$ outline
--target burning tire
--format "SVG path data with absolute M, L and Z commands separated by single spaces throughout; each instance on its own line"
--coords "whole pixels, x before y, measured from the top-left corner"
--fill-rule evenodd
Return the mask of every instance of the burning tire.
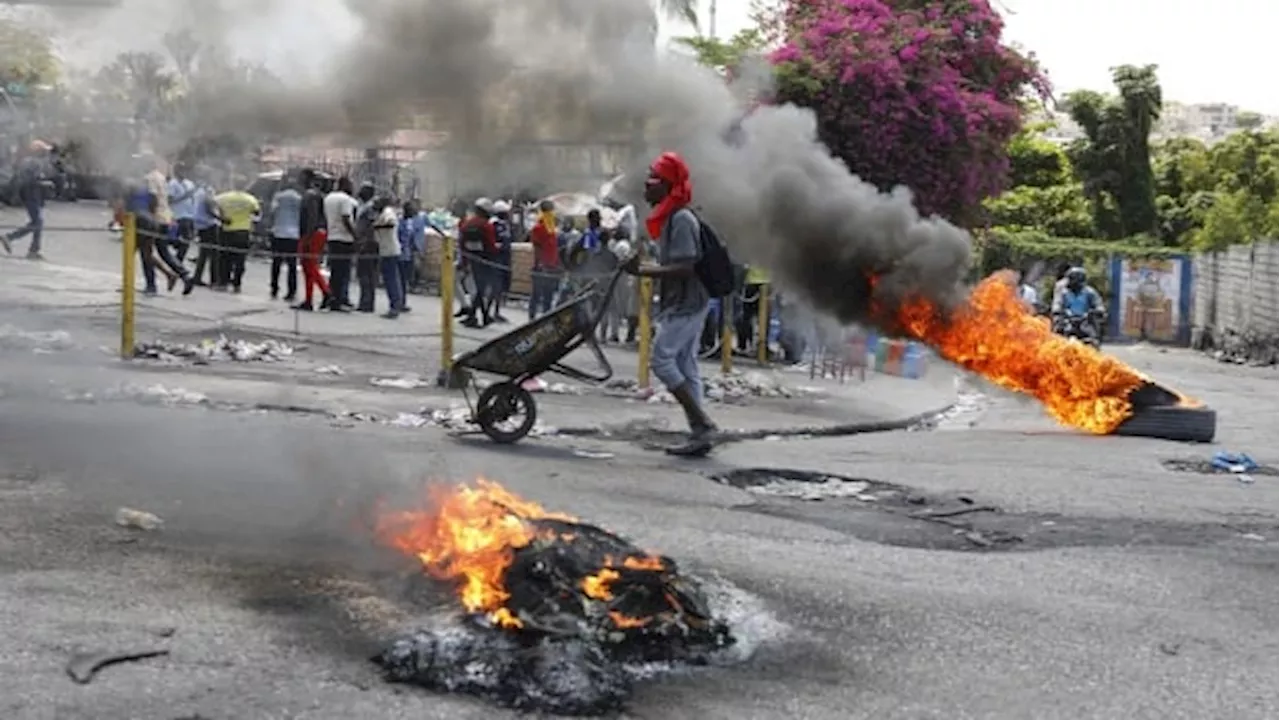
M 1116 428 L 1113 434 L 1122 436 L 1147 437 L 1174 441 L 1208 443 L 1213 441 L 1216 433 L 1216 412 L 1210 408 L 1170 405 L 1162 406 L 1136 407 L 1133 415 Z
M 536 406 L 534 398 L 528 391 L 510 381 L 489 386 L 480 393 L 475 413 L 475 420 L 485 434 L 494 441 L 501 444 L 512 444 L 524 438 L 533 428 L 536 421 Z

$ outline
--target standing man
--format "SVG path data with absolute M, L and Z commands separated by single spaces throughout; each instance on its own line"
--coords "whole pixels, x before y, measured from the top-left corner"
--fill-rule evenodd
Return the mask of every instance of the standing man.
M 459 227 L 459 246 L 472 275 L 475 289 L 467 314 L 462 321 L 462 325 L 473 328 L 491 324 L 488 301 L 493 283 L 493 265 L 497 252 L 497 242 L 495 230 L 491 222 L 493 204 L 488 198 L 481 198 L 476 201 L 469 217 Z M 481 320 L 476 320 L 477 309 L 480 313 Z
M 233 292 L 237 294 L 241 292 L 247 257 L 250 250 L 250 237 L 255 219 L 261 214 L 261 205 L 255 196 L 242 190 L 232 190 L 217 195 L 215 199 L 219 213 L 223 219 L 222 243 L 224 247 L 223 277 L 219 278 L 219 283 L 230 287 Z
M 375 229 L 380 211 L 375 205 L 375 187 L 370 181 L 361 185 L 357 199 L 359 203 L 356 211 L 355 234 L 356 273 L 359 290 L 359 298 L 356 311 L 364 313 L 373 313 L 375 309 L 376 287 L 380 261 L 380 256 Z
M 413 201 L 406 201 L 403 206 L 402 213 L 397 229 L 397 235 L 400 247 L 399 268 L 403 299 L 405 304 L 403 310 L 408 312 L 407 299 L 410 288 L 415 285 L 413 279 L 416 273 L 417 260 L 425 251 L 425 234 L 427 222 L 427 214 L 419 210 Z
M 638 276 L 655 278 L 660 282 L 659 309 L 656 319 L 658 328 L 653 344 L 651 363 L 652 371 L 681 405 L 690 428 L 690 436 L 687 444 L 667 449 L 668 454 L 684 456 L 703 456 L 712 448 L 711 437 L 717 428 L 702 408 L 703 390 L 698 364 L 698 343 L 709 309 L 710 295 L 694 268 L 702 256 L 701 221 L 689 207 L 692 200 L 692 185 L 688 168 L 681 155 L 665 151 L 652 165 L 645 186 L 645 199 L 653 209 L 645 222 L 649 235 L 658 239 L 659 250 L 656 264 L 639 264 L 638 257 L 627 264 L 628 271 Z
M 496 265 L 493 269 L 491 294 L 492 306 L 491 316 L 493 321 L 502 324 L 510 322 L 501 314 L 510 288 L 511 278 L 512 250 L 514 239 L 510 216 L 511 207 L 508 202 L 500 200 L 493 204 L 494 215 L 491 220 L 497 242 Z
M 349 301 L 349 286 L 356 239 L 355 224 L 355 213 L 359 204 L 352 195 L 353 185 L 349 177 L 343 175 L 337 181 L 334 191 L 325 196 L 323 204 L 327 233 L 331 289 L 328 309 L 332 312 L 349 312 L 352 306 Z
M 321 292 L 321 309 L 328 307 L 330 295 L 329 285 L 320 270 L 320 261 L 324 251 L 327 238 L 323 194 L 318 186 L 318 181 L 313 170 L 307 169 L 302 171 L 301 180 L 304 189 L 300 212 L 300 249 L 305 288 L 305 299 L 292 309 L 304 311 L 313 311 L 313 292 L 318 287 Z
M 197 214 L 196 185 L 188 176 L 185 166 L 177 164 L 174 171 L 174 177 L 168 181 L 166 190 L 174 219 L 177 226 L 177 245 L 175 249 L 176 258 L 180 263 L 184 261 L 196 234 L 195 218 Z
M 42 260 L 41 247 L 43 224 L 43 209 L 45 201 L 45 178 L 48 173 L 47 162 L 50 146 L 42 141 L 34 140 L 30 145 L 26 154 L 18 164 L 15 180 L 18 197 L 23 204 L 28 216 L 28 223 L 24 226 L 16 229 L 3 236 L 0 240 L 7 254 L 12 254 L 11 242 L 31 234 L 31 239 L 26 258 L 32 260 Z
M 533 320 L 550 310 L 560 281 L 560 260 L 557 224 L 553 203 L 549 200 L 543 200 L 539 205 L 537 219 L 529 235 L 534 253 L 534 261 L 529 310 L 529 319 Z
M 271 201 L 272 233 L 272 254 L 270 287 L 272 299 L 279 297 L 279 276 L 282 265 L 286 268 L 287 292 L 284 299 L 287 303 L 296 300 L 298 279 L 297 274 L 298 269 L 297 258 L 301 228 L 302 195 L 296 187 L 296 180 L 290 176 L 282 188 L 276 192 Z
M 400 276 L 400 264 L 401 248 L 397 230 L 398 222 L 397 213 L 389 198 L 384 196 L 376 199 L 373 204 L 374 219 L 373 230 L 377 247 L 379 268 L 389 303 L 388 311 L 382 317 L 389 319 L 394 319 L 407 310 L 403 293 L 404 288 Z

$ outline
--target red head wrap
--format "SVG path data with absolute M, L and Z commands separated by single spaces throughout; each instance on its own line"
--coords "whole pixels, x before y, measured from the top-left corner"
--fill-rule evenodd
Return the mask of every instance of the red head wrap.
M 666 182 L 670 189 L 665 198 L 655 206 L 646 220 L 646 227 L 651 238 L 658 239 L 667 220 L 674 212 L 688 205 L 692 200 L 692 187 L 688 165 L 679 154 L 672 152 L 663 152 L 653 163 L 650 168 L 651 175 Z

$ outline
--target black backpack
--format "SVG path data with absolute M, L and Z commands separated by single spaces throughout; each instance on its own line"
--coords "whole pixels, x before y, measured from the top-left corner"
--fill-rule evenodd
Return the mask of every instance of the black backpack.
M 712 226 L 694 213 L 700 225 L 700 254 L 694 271 L 712 298 L 722 298 L 731 295 L 735 290 L 735 268 L 728 251 L 718 234 Z

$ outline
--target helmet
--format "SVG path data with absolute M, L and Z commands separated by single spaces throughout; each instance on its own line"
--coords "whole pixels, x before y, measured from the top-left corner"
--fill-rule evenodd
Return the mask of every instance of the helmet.
M 1079 286 L 1084 284 L 1087 279 L 1087 275 L 1085 269 L 1077 266 L 1068 270 L 1065 277 L 1069 285 Z
M 511 211 L 511 207 L 509 203 L 502 200 L 498 200 L 492 204 L 492 212 L 499 214 L 508 213 Z
M 474 204 L 475 207 L 487 213 L 493 212 L 494 208 L 494 204 L 492 200 L 486 197 L 481 197 L 476 200 Z

